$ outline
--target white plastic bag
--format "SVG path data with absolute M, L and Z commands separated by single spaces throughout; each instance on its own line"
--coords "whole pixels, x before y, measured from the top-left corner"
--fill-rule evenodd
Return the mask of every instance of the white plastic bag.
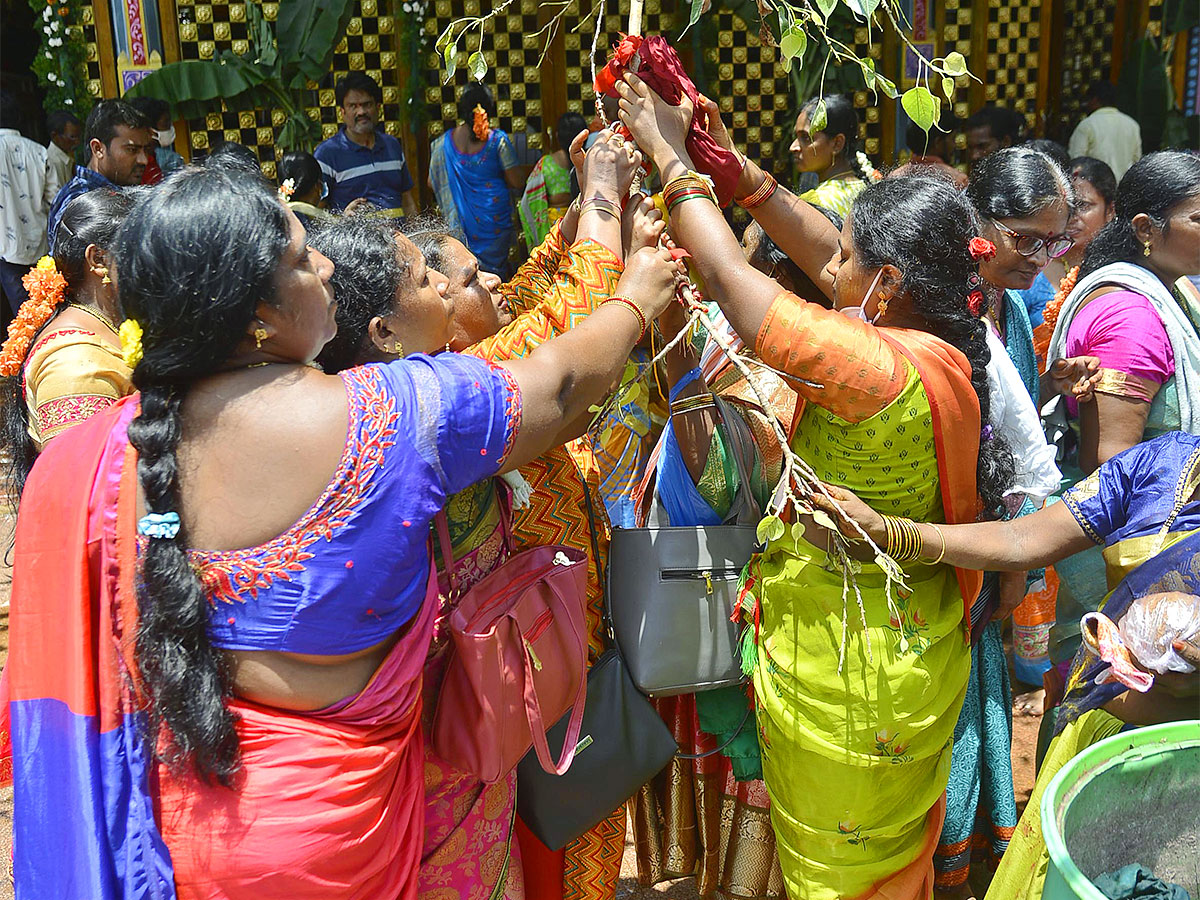
M 1163 592 L 1135 599 L 1118 625 L 1122 640 L 1140 665 L 1160 674 L 1172 671 L 1186 674 L 1196 669 L 1173 650 L 1172 642 L 1190 640 L 1200 632 L 1200 597 L 1180 592 Z

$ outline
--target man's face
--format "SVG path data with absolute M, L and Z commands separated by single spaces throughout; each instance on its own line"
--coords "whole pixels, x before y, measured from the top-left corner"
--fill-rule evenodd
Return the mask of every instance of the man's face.
M 63 151 L 68 154 L 72 154 L 81 141 L 82 135 L 82 126 L 78 123 L 70 122 L 65 125 L 62 131 L 52 135 L 52 141 Z
M 374 98 L 368 92 L 357 90 L 350 90 L 345 95 L 341 109 L 343 120 L 348 131 L 354 134 L 361 136 L 369 134 L 375 130 L 378 114 L 378 106 Z
M 155 143 L 149 128 L 133 128 L 117 124 L 115 137 L 106 145 L 95 139 L 91 143 L 92 159 L 95 170 L 117 185 L 128 186 L 139 184 L 150 155 L 154 152 Z
M 972 166 L 986 156 L 1002 147 L 1001 143 L 992 133 L 990 126 L 982 126 L 967 130 L 966 135 L 968 158 Z

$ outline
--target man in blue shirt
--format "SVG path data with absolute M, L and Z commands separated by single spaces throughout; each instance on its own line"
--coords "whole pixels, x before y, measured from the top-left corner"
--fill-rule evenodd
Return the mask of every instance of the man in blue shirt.
M 361 72 L 351 72 L 336 83 L 335 96 L 345 125 L 336 134 L 320 144 L 313 154 L 319 163 L 328 187 L 328 204 L 331 209 L 352 212 L 359 206 L 369 203 L 387 215 L 398 218 L 417 215 L 417 208 L 411 193 L 414 183 L 407 166 L 401 142 L 377 127 L 382 90 L 373 79 Z
M 54 250 L 55 235 L 64 209 L 76 196 L 101 187 L 116 188 L 140 184 L 149 156 L 154 153 L 155 141 L 151 134 L 151 125 L 142 114 L 125 101 L 113 99 L 98 102 L 88 116 L 84 127 L 84 137 L 91 154 L 88 166 L 76 166 L 74 178 L 61 188 L 50 207 L 47 230 L 50 253 Z

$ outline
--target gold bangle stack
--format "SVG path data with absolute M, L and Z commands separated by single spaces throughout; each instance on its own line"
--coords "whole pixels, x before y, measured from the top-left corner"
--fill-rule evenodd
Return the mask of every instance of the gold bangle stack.
M 622 213 L 622 209 L 619 203 L 600 196 L 594 196 L 580 203 L 580 216 L 590 207 L 606 212 L 614 218 L 620 220 Z
M 681 414 L 697 410 L 715 408 L 715 401 L 712 393 L 709 392 L 677 399 L 670 404 L 670 415 Z
M 720 207 L 710 178 L 690 170 L 673 179 L 664 186 L 662 192 L 663 201 L 669 212 L 684 201 L 695 198 L 709 199 L 715 205 Z
M 778 187 L 776 179 L 768 173 L 764 173 L 764 180 L 754 192 L 737 202 L 742 208 L 749 211 L 760 206 L 770 198 Z
M 602 305 L 616 304 L 631 311 L 638 321 L 639 328 L 639 332 L 637 340 L 639 343 L 643 339 L 649 326 L 649 323 L 645 314 L 635 302 L 626 297 L 619 295 L 614 295 L 601 303 Z
M 883 515 L 887 540 L 886 550 L 888 555 L 898 563 L 913 562 L 919 560 L 922 547 L 921 536 L 916 524 L 910 519 Z

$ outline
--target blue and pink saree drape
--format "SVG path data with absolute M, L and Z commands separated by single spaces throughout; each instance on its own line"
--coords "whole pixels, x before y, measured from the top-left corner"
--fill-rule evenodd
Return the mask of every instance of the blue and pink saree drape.
M 514 234 L 513 204 L 504 172 L 516 165 L 515 151 L 506 133 L 498 129 L 492 129 L 483 148 L 473 154 L 463 153 L 454 145 L 452 129 L 434 141 L 431 148 L 430 182 L 435 191 L 442 214 L 454 230 L 459 230 L 465 235 L 468 248 L 479 260 L 481 268 L 506 278 L 509 273 L 508 257 Z

